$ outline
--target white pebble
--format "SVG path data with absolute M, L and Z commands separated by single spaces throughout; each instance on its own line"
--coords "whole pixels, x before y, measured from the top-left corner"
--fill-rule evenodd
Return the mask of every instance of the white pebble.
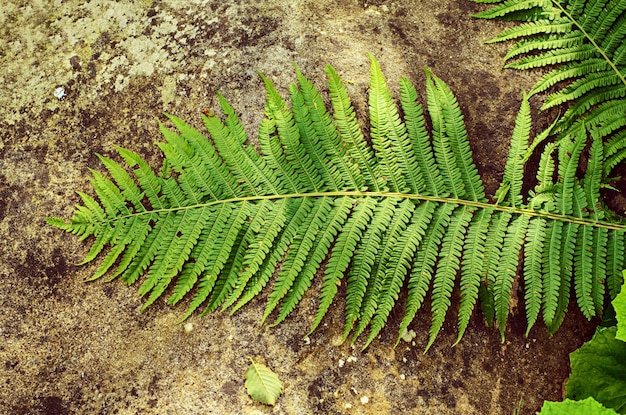
M 63 100 L 66 95 L 65 89 L 62 87 L 58 87 L 54 90 L 53 95 L 59 100 Z

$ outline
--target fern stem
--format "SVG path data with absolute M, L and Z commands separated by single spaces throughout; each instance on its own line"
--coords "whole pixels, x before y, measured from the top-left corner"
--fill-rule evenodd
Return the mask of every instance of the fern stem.
M 206 203 L 145 211 L 116 217 L 111 220 L 103 220 L 97 224 L 117 221 L 135 216 L 157 213 L 178 211 L 222 204 L 268 200 L 329 197 L 344 197 L 363 198 L 367 197 L 378 198 L 388 197 L 421 201 L 429 201 L 441 203 L 451 203 L 481 209 L 492 209 L 496 211 L 549 219 L 582 225 L 619 231 L 626 231 L 626 225 L 570 216 L 539 210 L 499 205 L 483 202 L 460 199 L 395 192 L 346 191 L 330 191 L 324 192 L 258 195 L 211 201 Z

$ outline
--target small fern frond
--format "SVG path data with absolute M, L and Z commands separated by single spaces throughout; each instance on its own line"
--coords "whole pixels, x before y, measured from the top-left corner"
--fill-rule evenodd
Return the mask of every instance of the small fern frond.
M 372 219 L 363 235 L 359 245 L 355 251 L 352 265 L 348 272 L 348 290 L 346 296 L 346 316 L 343 335 L 343 340 L 347 338 L 356 323 L 361 320 L 362 315 L 361 311 L 364 303 L 367 304 L 368 297 L 377 296 L 379 287 L 373 276 L 375 265 L 380 259 L 379 253 L 385 231 L 389 228 L 398 200 L 394 198 L 385 198 L 382 203 L 378 203 L 374 209 Z
M 407 296 L 404 315 L 400 324 L 399 333 L 401 335 L 405 332 L 423 303 L 428 291 L 433 276 L 438 253 L 439 246 L 449 223 L 451 215 L 455 206 L 447 203 L 437 207 L 437 210 L 433 214 L 428 226 L 424 237 L 420 243 L 420 248 L 416 253 L 414 261 L 414 265 L 409 277 Z
M 435 208 L 434 204 L 426 202 L 415 209 L 408 225 L 401 235 L 398 236 L 396 246 L 387 266 L 387 273 L 379 297 L 378 306 L 374 317 L 371 324 L 370 333 L 364 347 L 366 347 L 373 340 L 383 327 L 397 299 L 407 274 L 411 269 L 411 262 L 420 243 L 426 232 L 426 229 Z
M 424 185 L 423 193 L 438 196 L 447 194 L 444 185 L 442 176 L 436 163 L 430 139 L 426 127 L 422 106 L 417 102 L 418 96 L 414 85 L 406 78 L 402 78 L 400 82 L 401 102 L 408 134 L 412 138 L 413 146 L 413 154 L 415 158 L 415 168 L 419 169 Z
M 626 11 L 626 0 L 584 0 L 573 2 L 562 0 L 539 1 L 517 0 L 506 0 L 481 13 L 476 17 L 518 20 L 522 22 L 517 26 L 507 29 L 491 42 L 516 41 L 504 59 L 511 62 L 505 66 L 521 70 L 547 67 L 551 69 L 530 90 L 530 96 L 553 88 L 553 92 L 545 99 L 542 110 L 565 105 L 567 109 L 559 121 L 559 129 L 566 134 L 568 129 L 581 121 L 601 139 L 616 142 L 623 148 L 626 135 L 623 135 L 626 105 L 626 20 L 623 16 Z M 604 166 L 603 177 L 608 177 L 611 170 L 625 157 L 621 155 Z M 605 148 L 605 155 L 611 153 Z
M 262 76 L 267 98 L 258 136 L 259 151 L 250 143 L 237 114 L 223 96 L 218 95 L 222 116 L 211 114 L 201 117 L 210 137 L 174 116 L 167 116 L 173 128 L 158 125 L 165 140 L 158 145 L 165 155 L 164 168 L 156 174 L 138 154 L 118 148 L 126 167 L 107 157 L 99 156 L 109 174 L 94 171 L 91 180 L 97 199 L 84 193 L 69 223 L 52 217 L 48 222 L 83 239 L 92 237 L 92 245 L 83 262 L 103 257 L 92 278 L 110 275 L 130 284 L 142 279 L 138 294 L 145 296 L 143 310 L 165 294 L 172 305 L 190 298 L 183 320 L 202 309 L 201 315 L 220 308 L 235 312 L 267 289 L 267 302 L 261 321 L 283 322 L 298 305 L 319 275 L 321 280 L 317 311 L 311 322 L 311 332 L 321 324 L 342 284 L 346 294 L 343 338 L 355 342 L 366 331 L 365 348 L 380 334 L 400 297 L 406 297 L 399 333 L 407 329 L 430 294 L 431 324 L 426 350 L 431 347 L 444 324 L 457 287 L 460 295 L 457 343 L 465 332 L 478 299 L 489 323 L 494 319 L 503 335 L 517 271 L 522 269 L 529 330 L 540 314 L 553 332 L 565 317 L 572 283 L 579 307 L 588 318 L 603 311 L 605 288 L 613 296 L 621 285 L 626 226 L 607 213 L 600 197 L 605 152 L 596 130 L 589 145 L 584 122 L 561 133 L 559 144 L 548 143 L 539 161 L 538 184 L 526 198 L 520 185 L 529 155 L 550 133 L 544 131 L 529 144 L 530 112 L 526 95 L 519 111 L 503 182 L 494 203 L 489 203 L 472 157 L 459 105 L 448 87 L 427 70 L 426 98 L 432 127 L 431 135 L 414 86 L 404 78 L 400 84 L 400 111 L 389 90 L 377 60 L 370 56 L 370 145 L 358 123 L 344 84 L 333 69 L 327 66 L 332 116 L 315 86 L 296 68 L 297 83 L 290 85 L 288 103 L 267 78 Z M 582 158 L 587 161 L 586 174 L 578 178 Z M 614 143 L 611 154 L 618 154 L 622 147 Z M 406 296 L 399 295 L 406 283 Z

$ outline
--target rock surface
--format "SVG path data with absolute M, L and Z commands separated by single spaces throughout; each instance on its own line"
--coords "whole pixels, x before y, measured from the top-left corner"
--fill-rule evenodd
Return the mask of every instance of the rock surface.
M 90 191 L 89 168 L 102 169 L 95 153 L 115 157 L 115 144 L 139 152 L 156 168 L 161 160 L 154 142 L 160 140 L 156 119 L 168 111 L 200 127 L 200 111 L 217 106 L 214 91 L 218 88 L 238 110 L 253 140 L 263 112 L 264 91 L 256 70 L 268 75 L 283 95 L 294 78 L 292 62 L 324 90 L 324 64 L 332 64 L 348 85 L 361 120 L 367 115 L 368 51 L 378 58 L 393 89 L 403 74 L 421 86 L 425 65 L 450 85 L 463 108 L 476 161 L 491 195 L 500 179 L 522 88 L 529 89 L 538 74 L 501 70 L 506 46 L 483 44 L 503 28 L 499 23 L 474 20 L 469 16 L 483 8 L 466 0 L 260 0 L 252 2 L 233 0 L 148 1 L 120 2 L 109 0 L 14 0 L 0 4 L 0 240 L 0 411 L 10 414 L 510 414 L 521 400 L 524 413 L 534 413 L 545 399 L 558 400 L 568 369 L 568 354 L 590 337 L 593 327 L 572 309 L 560 331 L 551 338 L 540 324 L 524 339 L 525 322 L 521 308 L 514 306 L 505 344 L 476 311 L 464 340 L 453 349 L 456 327 L 450 318 L 432 349 L 424 355 L 430 317 L 425 309 L 412 328 L 418 336 L 393 348 L 399 316 L 393 316 L 381 336 L 364 353 L 339 342 L 342 318 L 339 306 L 309 339 L 303 339 L 314 316 L 315 296 L 310 292 L 296 312 L 283 324 L 274 328 L 257 326 L 265 304 L 261 298 L 232 317 L 226 313 L 191 318 L 188 326 L 177 323 L 185 306 L 171 308 L 161 300 L 140 315 L 141 299 L 120 281 L 84 283 L 98 264 L 77 267 L 89 246 L 45 224 L 46 216 L 69 217 L 78 201 L 75 190 Z M 249 356 L 267 363 L 284 381 L 285 391 L 274 408 L 251 402 L 242 383 Z

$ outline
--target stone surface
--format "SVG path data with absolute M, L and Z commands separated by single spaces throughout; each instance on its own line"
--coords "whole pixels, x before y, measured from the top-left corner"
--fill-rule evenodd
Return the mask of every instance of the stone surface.
M 331 63 L 348 84 L 360 118 L 365 119 L 369 51 L 378 58 L 394 92 L 401 75 L 406 75 L 422 88 L 425 65 L 452 87 L 464 112 L 477 164 L 490 194 L 495 191 L 503 170 L 508 143 L 523 88 L 528 89 L 538 74 L 501 70 L 506 45 L 484 45 L 503 25 L 470 18 L 483 7 L 464 0 L 311 0 L 205 1 L 13 0 L 0 4 L 0 241 L 0 412 L 10 414 L 508 414 L 523 400 L 523 413 L 534 413 L 545 399 L 560 400 L 561 384 L 568 372 L 568 354 L 590 337 L 593 327 L 572 310 L 560 331 L 551 339 L 539 324 L 525 340 L 523 311 L 515 306 L 504 345 L 476 311 L 464 340 L 452 349 L 456 334 L 454 319 L 448 321 L 433 348 L 424 355 L 430 318 L 426 308 L 411 328 L 418 336 L 393 348 L 400 316 L 394 315 L 380 337 L 364 352 L 340 343 L 342 299 L 319 330 L 304 340 L 314 314 L 315 296 L 309 292 L 299 309 L 282 325 L 272 328 L 257 326 L 264 306 L 262 297 L 232 317 L 225 313 L 191 318 L 188 325 L 178 324 L 185 305 L 172 308 L 160 301 L 143 313 L 135 287 L 129 288 L 119 281 L 84 283 L 98 265 L 76 266 L 89 246 L 45 224 L 46 216 L 69 217 L 78 201 L 75 190 L 90 191 L 89 168 L 101 169 L 96 153 L 115 157 L 115 144 L 137 151 L 158 168 L 161 156 L 154 142 L 160 140 L 156 119 L 163 120 L 162 111 L 175 114 L 199 126 L 201 110 L 216 107 L 215 89 L 219 89 L 240 113 L 253 141 L 263 112 L 264 91 L 256 70 L 268 76 L 284 96 L 293 78 L 292 62 L 320 86 L 324 85 L 323 65 Z M 242 383 L 249 356 L 264 362 L 278 374 L 286 386 L 275 408 L 251 402 Z

